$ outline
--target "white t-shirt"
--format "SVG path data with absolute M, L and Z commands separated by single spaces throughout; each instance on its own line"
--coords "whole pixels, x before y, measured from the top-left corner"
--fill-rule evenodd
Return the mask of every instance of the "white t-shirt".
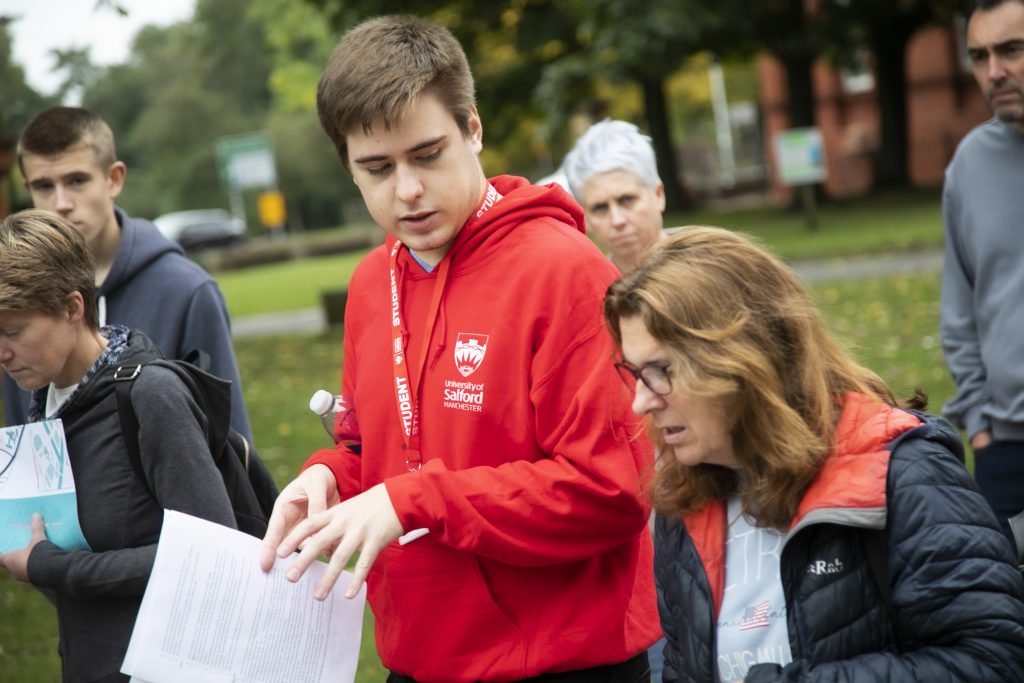
M 63 404 L 74 392 L 77 388 L 79 384 L 74 384 L 68 387 L 60 388 L 51 383 L 47 395 L 47 400 L 45 410 L 45 415 L 47 419 L 52 418 Z
M 720 683 L 742 682 L 752 665 L 760 663 L 776 663 L 784 665 L 792 661 L 787 625 L 785 599 L 780 576 L 780 552 L 786 534 L 777 530 L 754 527 L 740 514 L 741 504 L 738 496 L 728 499 L 727 510 L 729 525 L 726 543 L 725 589 L 717 626 L 717 664 Z

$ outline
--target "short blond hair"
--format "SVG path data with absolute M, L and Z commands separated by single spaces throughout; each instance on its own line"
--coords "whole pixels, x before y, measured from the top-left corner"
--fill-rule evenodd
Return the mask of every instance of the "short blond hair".
M 77 290 L 84 300 L 84 321 L 89 329 L 95 331 L 99 329 L 96 305 L 94 260 L 84 237 L 71 223 L 56 214 L 44 210 L 28 209 L 11 215 L 0 221 L 0 311 L 13 312 L 38 312 L 54 316 L 64 311 L 68 295 Z
M 469 122 L 474 104 L 474 83 L 465 54 L 460 44 L 446 28 L 419 17 L 397 15 L 378 17 L 361 23 L 346 34 L 335 48 L 319 80 L 317 88 L 317 108 L 321 125 L 334 144 L 344 167 L 349 168 L 346 135 L 360 125 L 367 132 L 376 118 L 381 117 L 386 129 L 400 121 L 418 96 L 427 92 L 437 96 L 465 136 L 470 134 Z

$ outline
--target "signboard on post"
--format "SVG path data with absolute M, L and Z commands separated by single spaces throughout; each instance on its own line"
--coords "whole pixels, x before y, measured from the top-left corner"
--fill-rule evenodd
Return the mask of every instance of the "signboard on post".
M 774 138 L 779 181 L 788 186 L 800 186 L 805 215 L 810 230 L 816 230 L 818 225 L 814 185 L 823 182 L 827 177 L 823 140 L 820 129 L 816 127 L 806 127 L 779 131 Z
M 805 185 L 823 182 L 827 177 L 822 132 L 816 127 L 804 127 L 777 132 L 774 139 L 779 180 L 787 186 Z
M 252 133 L 218 138 L 216 145 L 218 164 L 222 180 L 231 191 L 259 188 L 276 187 L 277 183 L 273 152 L 269 137 L 264 130 Z

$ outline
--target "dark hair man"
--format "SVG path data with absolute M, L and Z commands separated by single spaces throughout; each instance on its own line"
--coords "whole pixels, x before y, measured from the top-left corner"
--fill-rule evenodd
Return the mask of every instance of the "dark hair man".
M 351 281 L 344 342 L 343 393 L 359 424 L 336 449 L 314 453 L 302 474 L 282 491 L 268 530 L 261 564 L 265 570 L 302 546 L 286 573 L 295 581 L 321 552 L 331 552 L 329 571 L 316 590 L 325 596 L 354 552 L 360 555 L 345 595 L 353 596 L 365 578 L 376 621 L 376 644 L 392 681 L 641 681 L 647 676 L 646 648 L 658 638 L 646 503 L 641 497 L 641 473 L 651 467 L 653 449 L 629 410 L 629 398 L 608 362 L 612 349 L 601 319 L 601 296 L 618 272 L 585 237 L 579 207 L 561 188 L 533 186 L 523 178 L 485 176 L 479 160 L 483 131 L 466 56 L 453 36 L 440 26 L 413 17 L 379 17 L 353 28 L 336 48 L 318 84 L 318 115 L 387 240 L 361 263 Z M 393 541 L 413 529 L 427 529 L 427 535 L 404 546 Z
M 958 390 L 944 408 L 947 415 L 968 434 L 975 456 L 975 474 L 978 485 L 1008 532 L 1007 518 L 1024 508 L 1024 364 L 1020 361 L 1024 350 L 1024 247 L 1020 222 L 1024 211 L 1024 43 L 1024 3 L 1020 0 L 979 1 L 967 24 L 967 48 L 975 78 L 995 118 L 975 128 L 963 139 L 946 171 L 943 204 L 946 243 L 941 296 L 941 337 L 947 363 Z

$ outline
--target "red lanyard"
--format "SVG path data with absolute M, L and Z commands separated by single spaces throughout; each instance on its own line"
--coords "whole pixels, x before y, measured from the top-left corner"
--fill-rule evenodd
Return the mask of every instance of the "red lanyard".
M 419 414 L 416 396 L 419 392 L 419 387 L 412 387 L 406 356 L 406 347 L 402 328 L 400 296 L 397 280 L 397 258 L 403 243 L 397 241 L 391 251 L 389 262 L 391 297 L 390 301 L 394 360 L 393 367 L 394 374 L 396 403 L 402 427 L 407 468 L 411 471 L 417 471 L 422 463 L 419 434 Z M 448 275 L 450 260 L 446 254 L 438 265 L 437 273 L 416 367 L 416 377 L 421 384 L 432 334 L 440 306 L 440 302 Z
M 402 427 L 407 468 L 410 472 L 420 470 L 422 463 L 419 433 L 419 414 L 417 396 L 421 386 L 414 387 L 411 383 L 401 316 L 400 294 L 397 279 L 397 259 L 403 244 L 397 240 L 391 251 L 389 261 L 390 291 L 390 304 L 392 328 L 394 386 L 398 413 Z M 434 328 L 440 307 L 440 303 L 446 284 L 451 260 L 447 252 L 437 267 L 437 277 L 435 282 L 416 366 L 416 374 L 418 385 L 422 384 L 426 361 Z M 479 220 L 502 196 L 492 184 L 488 183 L 487 191 L 475 216 Z

